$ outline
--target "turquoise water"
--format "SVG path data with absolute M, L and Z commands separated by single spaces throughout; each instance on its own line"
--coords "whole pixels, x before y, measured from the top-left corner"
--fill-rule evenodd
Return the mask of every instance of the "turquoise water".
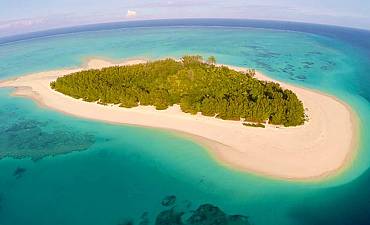
M 33 39 L 0 45 L 0 78 L 8 78 L 39 71 L 80 66 L 88 57 L 98 57 L 114 59 L 179 57 L 185 54 L 215 55 L 220 63 L 256 68 L 279 80 L 317 89 L 335 95 L 352 106 L 358 115 L 361 123 L 361 141 L 358 155 L 352 166 L 340 175 L 321 182 L 296 182 L 272 179 L 233 170 L 220 165 L 209 156 L 206 150 L 196 143 L 169 132 L 130 126 L 121 126 L 74 118 L 39 106 L 31 100 L 10 96 L 11 89 L 0 89 L 0 156 L 5 158 L 0 160 L 0 224 L 8 225 L 27 224 L 118 224 L 132 219 L 137 225 L 143 213 L 148 212 L 147 217 L 152 225 L 157 214 L 166 208 L 160 204 L 164 196 L 175 195 L 178 210 L 189 212 L 205 202 L 219 206 L 227 213 L 247 215 L 251 223 L 256 225 L 337 224 L 367 224 L 370 220 L 370 174 L 369 168 L 370 142 L 369 132 L 370 120 L 370 75 L 369 49 L 362 49 L 349 42 L 313 34 L 269 29 L 218 27 L 153 27 L 106 30 L 75 33 Z

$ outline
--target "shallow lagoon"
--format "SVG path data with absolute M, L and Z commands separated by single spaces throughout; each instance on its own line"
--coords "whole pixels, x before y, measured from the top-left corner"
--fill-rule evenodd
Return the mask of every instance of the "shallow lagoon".
M 200 145 L 170 132 L 144 128 L 107 124 L 70 117 L 41 107 L 28 99 L 10 97 L 11 89 L 0 89 L 0 150 L 2 155 L 16 156 L 23 159 L 3 158 L 0 162 L 0 224 L 118 224 L 133 220 L 137 225 L 146 211 L 151 225 L 159 213 L 168 208 L 160 204 L 163 198 L 170 195 L 176 195 L 176 209 L 185 212 L 184 218 L 201 204 L 210 203 L 218 206 L 227 213 L 247 215 L 252 224 L 349 224 L 366 224 L 370 219 L 370 194 L 367 190 L 370 183 L 368 168 L 369 164 L 370 138 L 367 134 L 370 123 L 370 76 L 365 71 L 370 71 L 369 50 L 340 36 L 335 38 L 313 34 L 267 29 L 220 27 L 152 27 L 92 31 L 39 38 L 0 45 L 0 78 L 6 78 L 39 71 L 78 66 L 88 57 L 100 57 L 112 59 L 178 57 L 184 54 L 216 55 L 220 63 L 256 68 L 277 79 L 321 90 L 337 96 L 351 105 L 358 114 L 361 122 L 361 144 L 359 153 L 353 165 L 340 175 L 325 181 L 308 183 L 276 180 L 236 171 L 217 164 Z M 359 33 L 357 38 L 368 38 Z

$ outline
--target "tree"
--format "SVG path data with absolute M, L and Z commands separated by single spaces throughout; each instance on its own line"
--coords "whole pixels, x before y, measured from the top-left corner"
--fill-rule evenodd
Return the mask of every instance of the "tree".
M 213 65 L 217 64 L 216 63 L 216 58 L 213 56 L 209 56 L 207 60 L 207 63 Z

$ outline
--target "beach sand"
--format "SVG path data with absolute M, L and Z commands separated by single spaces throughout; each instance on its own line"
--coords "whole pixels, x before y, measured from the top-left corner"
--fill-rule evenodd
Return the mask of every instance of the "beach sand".
M 51 71 L 32 74 L 1 82 L 0 87 L 16 87 L 14 95 L 32 98 L 42 105 L 65 113 L 84 118 L 109 122 L 159 128 L 176 131 L 191 137 L 205 146 L 214 158 L 223 164 L 235 169 L 278 178 L 298 180 L 313 180 L 320 179 L 337 174 L 350 164 L 357 150 L 358 128 L 357 117 L 350 107 L 334 97 L 315 91 L 279 82 L 281 86 L 295 92 L 304 105 L 309 119 L 304 125 L 296 127 L 279 127 L 269 125 L 265 128 L 245 127 L 238 121 L 228 121 L 200 115 L 192 115 L 183 113 L 178 105 L 159 111 L 150 106 L 140 106 L 128 109 L 115 106 L 107 106 L 82 101 L 62 94 L 51 89 L 50 82 L 61 76 L 85 69 L 106 67 L 114 65 L 127 65 L 147 62 L 143 60 L 133 60 L 120 63 L 114 63 L 99 59 L 90 59 L 82 68 Z M 277 82 L 261 73 L 257 72 L 255 78 Z M 236 70 L 246 70 L 243 68 L 229 66 Z

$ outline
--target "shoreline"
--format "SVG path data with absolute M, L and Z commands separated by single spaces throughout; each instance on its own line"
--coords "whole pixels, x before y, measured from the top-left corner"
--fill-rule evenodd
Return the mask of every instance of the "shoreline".
M 335 176 L 351 164 L 356 155 L 359 142 L 359 123 L 357 115 L 347 104 L 333 96 L 318 91 L 283 83 L 272 79 L 256 71 L 256 79 L 278 82 L 283 88 L 293 90 L 308 110 L 309 121 L 299 127 L 278 127 L 270 125 L 265 128 L 244 127 L 239 121 L 228 121 L 200 115 L 192 115 L 181 112 L 178 106 L 171 107 L 166 110 L 159 111 L 150 106 L 140 106 L 129 109 L 116 106 L 105 106 L 94 103 L 90 103 L 67 96 L 53 90 L 49 84 L 59 76 L 87 69 L 96 69 L 116 65 L 129 65 L 143 63 L 148 60 L 131 60 L 120 63 L 93 58 L 88 58 L 81 68 L 56 70 L 32 74 L 0 82 L 0 87 L 15 87 L 13 95 L 31 98 L 44 107 L 50 108 L 71 115 L 84 118 L 114 123 L 163 129 L 190 138 L 207 149 L 211 157 L 221 164 L 237 170 L 275 178 L 279 178 L 291 180 L 317 180 Z M 245 70 L 246 68 L 227 66 L 235 70 Z

